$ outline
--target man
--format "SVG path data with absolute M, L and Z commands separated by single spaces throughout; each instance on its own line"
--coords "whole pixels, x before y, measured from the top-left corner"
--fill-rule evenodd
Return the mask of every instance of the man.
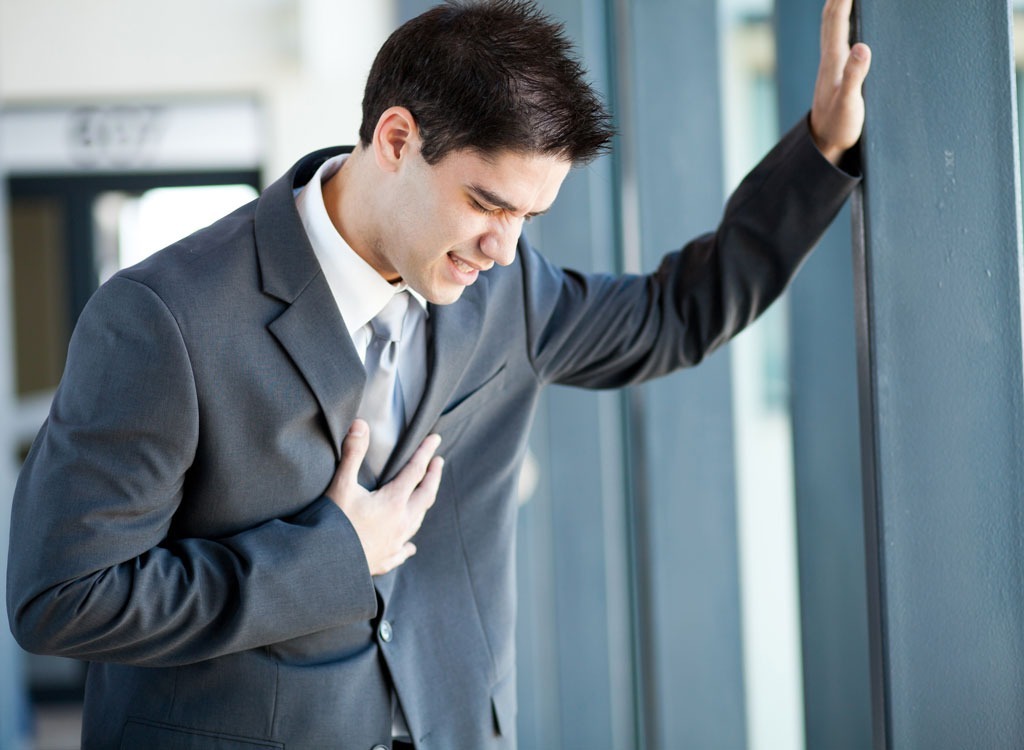
M 548 382 L 607 388 L 637 382 L 695 362 L 750 321 L 780 293 L 856 182 L 835 166 L 860 135 L 868 49 L 846 43 L 851 0 L 827 0 L 822 62 L 811 116 L 791 131 L 732 197 L 718 231 L 667 257 L 651 277 L 586 276 L 553 267 L 520 236 L 523 222 L 549 209 L 570 167 L 602 152 L 611 136 L 607 117 L 558 29 L 527 3 L 501 0 L 480 4 L 441 6 L 401 27 L 384 45 L 368 78 L 359 145 L 309 154 L 254 202 L 109 281 L 91 300 L 72 337 L 64 379 L 20 477 L 13 512 L 8 604 L 12 629 L 26 649 L 89 660 L 83 736 L 84 748 L 341 747 L 494 748 L 515 746 L 513 538 L 515 482 L 538 392 Z

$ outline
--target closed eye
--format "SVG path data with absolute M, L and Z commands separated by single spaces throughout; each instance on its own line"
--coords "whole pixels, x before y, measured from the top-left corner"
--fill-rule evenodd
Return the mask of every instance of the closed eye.
M 471 198 L 470 202 L 473 208 L 479 212 L 491 216 L 496 215 L 503 212 L 503 209 L 497 208 L 489 208 L 483 205 L 476 200 Z
M 488 208 L 471 197 L 470 202 L 471 206 L 477 211 L 489 216 L 494 216 L 502 213 L 506 210 L 502 208 Z M 530 222 L 536 216 L 541 214 L 539 213 L 535 214 L 531 213 L 526 215 L 523 217 L 525 222 Z

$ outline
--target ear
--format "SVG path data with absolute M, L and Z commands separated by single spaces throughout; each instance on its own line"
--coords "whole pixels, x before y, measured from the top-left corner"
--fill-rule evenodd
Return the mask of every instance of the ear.
M 386 171 L 397 171 L 403 159 L 407 159 L 411 153 L 418 153 L 421 142 L 417 123 L 409 110 L 404 107 L 395 106 L 387 109 L 381 115 L 374 131 L 372 146 L 375 159 L 379 167 Z

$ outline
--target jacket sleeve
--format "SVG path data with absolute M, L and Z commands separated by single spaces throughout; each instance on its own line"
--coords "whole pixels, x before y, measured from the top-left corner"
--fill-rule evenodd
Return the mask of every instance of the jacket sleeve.
M 527 301 L 527 336 L 535 370 L 541 381 L 597 388 L 616 387 L 640 382 L 698 362 L 756 319 L 784 290 L 859 180 L 829 163 L 813 144 L 806 121 L 802 119 L 748 175 L 729 199 L 717 231 L 698 237 L 678 251 L 665 256 L 654 274 L 639 276 L 583 274 L 555 267 L 523 243 L 524 288 Z
M 274 519 L 224 539 L 173 539 L 168 533 L 176 510 L 188 492 L 188 473 L 200 436 L 200 413 L 188 351 L 176 321 L 161 299 L 147 285 L 117 276 L 96 293 L 81 316 L 70 345 L 65 372 L 47 420 L 36 439 L 20 475 L 13 506 L 7 588 L 8 616 L 15 637 L 26 650 L 98 661 L 114 661 L 152 666 L 190 663 L 291 638 L 375 615 L 376 597 L 359 540 L 343 513 L 326 497 L 316 499 L 294 517 Z

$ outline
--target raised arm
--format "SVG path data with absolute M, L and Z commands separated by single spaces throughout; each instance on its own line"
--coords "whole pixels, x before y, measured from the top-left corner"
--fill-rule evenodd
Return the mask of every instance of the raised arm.
M 870 50 L 862 43 L 849 47 L 851 0 L 827 0 L 822 17 L 820 62 L 811 117 L 796 124 L 751 172 L 729 199 L 717 230 L 689 242 L 681 251 L 666 255 L 656 273 L 642 277 L 583 275 L 558 270 L 523 249 L 527 294 L 531 295 L 527 323 L 539 377 L 557 382 L 594 387 L 612 387 L 643 380 L 696 363 L 753 321 L 784 289 L 856 184 L 856 178 L 837 168 L 845 152 L 858 141 L 865 118 L 861 87 L 870 65 Z

